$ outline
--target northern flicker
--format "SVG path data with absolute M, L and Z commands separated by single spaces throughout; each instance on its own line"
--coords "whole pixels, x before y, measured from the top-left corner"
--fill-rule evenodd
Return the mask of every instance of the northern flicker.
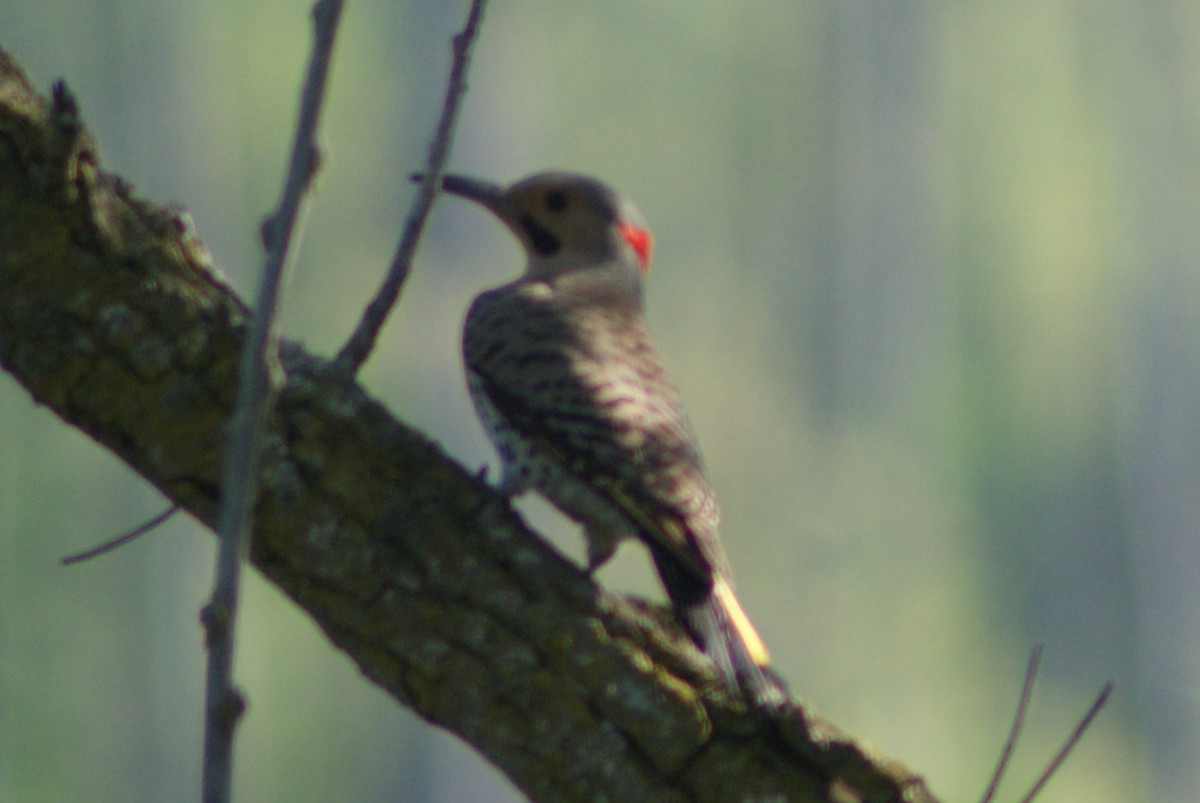
M 500 219 L 518 237 L 528 256 L 525 271 L 517 280 L 478 295 L 469 308 L 463 335 L 463 354 L 471 399 L 503 462 L 502 491 L 513 496 L 534 489 L 584 527 L 590 571 L 604 563 L 624 538 L 637 537 L 648 547 L 667 593 L 689 634 L 733 686 L 757 704 L 777 704 L 785 698 L 783 686 L 768 668 L 767 650 L 735 596 L 726 559 L 718 539 L 718 506 L 678 392 L 643 321 L 642 282 L 650 264 L 652 238 L 639 212 L 610 188 L 593 178 L 567 172 L 546 172 L 504 188 L 472 177 L 446 176 L 444 190 L 479 203 Z

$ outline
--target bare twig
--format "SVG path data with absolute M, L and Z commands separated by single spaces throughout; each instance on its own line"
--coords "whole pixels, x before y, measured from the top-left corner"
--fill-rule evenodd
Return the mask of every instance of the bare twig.
M 1038 644 L 1032 650 L 1014 720 L 989 784 L 980 803 L 991 803 L 1019 738 L 1031 700 L 1033 688 L 1041 659 L 1042 645 Z M 1110 681 L 1103 688 L 1098 696 L 1066 742 L 1058 752 L 1026 795 L 1020 799 L 1020 803 L 1030 803 L 1048 782 L 1062 764 L 1106 702 L 1113 689 L 1113 685 Z
M 402 236 L 380 289 L 367 307 L 354 332 L 338 354 L 336 361 L 338 368 L 355 374 L 369 356 L 387 317 L 397 301 L 409 273 L 417 244 L 439 188 L 452 141 L 459 108 L 467 86 L 466 77 L 473 45 L 478 35 L 486 0 L 472 0 L 464 28 L 452 40 L 453 60 L 439 122 L 430 146 L 422 182 L 405 223 Z
M 1071 735 L 1026 795 L 1021 799 L 1019 803 L 1030 803 L 1054 775 L 1100 711 L 1106 703 L 1115 685 L 1111 681 L 1106 683 L 1088 711 L 1077 725 Z
M 281 282 L 301 204 L 317 166 L 316 130 L 325 90 L 334 39 L 343 4 L 341 0 L 318 0 L 312 11 L 315 41 L 306 79 L 288 173 L 279 206 L 264 223 L 262 234 L 267 251 L 258 297 L 242 351 L 237 394 L 222 477 L 218 532 L 220 539 L 212 598 L 202 613 L 208 649 L 202 790 L 203 803 L 228 803 L 231 794 L 233 734 L 245 702 L 232 683 L 233 635 L 237 606 L 241 563 L 246 549 L 248 524 L 255 497 L 256 476 L 261 449 L 261 426 L 274 396 L 270 383 L 270 365 L 275 359 L 274 320 Z
M 66 556 L 59 561 L 63 565 L 70 565 L 88 560 L 113 550 L 130 542 L 161 525 L 172 517 L 179 509 L 178 504 L 172 504 L 161 513 L 129 531 L 86 551 Z
M 1040 663 L 1043 645 L 1039 644 L 1034 646 L 1030 656 L 1017 708 L 1011 728 L 988 786 L 981 799 L 981 803 L 991 803 L 1019 738 L 1032 696 L 1033 688 Z

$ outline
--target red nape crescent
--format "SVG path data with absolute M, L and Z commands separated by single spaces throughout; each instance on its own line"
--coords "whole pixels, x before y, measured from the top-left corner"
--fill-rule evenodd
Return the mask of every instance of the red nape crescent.
M 650 260 L 653 242 L 653 236 L 649 231 L 626 221 L 622 221 L 617 225 L 622 236 L 630 245 L 638 256 L 640 273 L 644 275 L 650 271 Z

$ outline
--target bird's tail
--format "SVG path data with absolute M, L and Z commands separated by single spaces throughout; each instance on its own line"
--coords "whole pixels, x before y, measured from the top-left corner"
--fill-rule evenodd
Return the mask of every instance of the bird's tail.
M 788 699 L 786 687 L 770 668 L 770 657 L 765 645 L 746 614 L 728 581 L 717 575 L 707 596 L 682 610 L 688 630 L 701 648 L 717 665 L 723 675 L 756 705 L 768 707 L 778 706 Z
M 727 681 L 756 705 L 770 707 L 782 705 L 789 697 L 786 687 L 770 668 L 770 658 L 767 648 L 742 607 L 729 583 L 720 573 L 716 573 L 710 583 L 701 584 L 664 551 L 651 549 L 665 587 L 688 632 L 703 652 L 711 658 Z

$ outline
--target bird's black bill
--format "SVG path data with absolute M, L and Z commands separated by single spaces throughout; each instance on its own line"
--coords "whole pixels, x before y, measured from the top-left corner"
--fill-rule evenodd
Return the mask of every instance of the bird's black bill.
M 442 187 L 444 191 L 475 201 L 489 208 L 495 208 L 503 194 L 504 188 L 492 182 L 459 175 L 450 174 L 443 177 Z
M 494 183 L 479 179 L 453 174 L 443 175 L 442 189 L 446 192 L 474 200 L 490 207 L 503 194 L 504 188 Z M 425 173 L 416 172 L 409 174 L 409 179 L 415 183 L 421 183 L 425 178 Z
M 510 211 L 504 199 L 505 188 L 492 182 L 454 174 L 443 175 L 442 186 L 443 191 L 468 199 L 480 204 L 502 218 L 507 218 Z M 415 172 L 408 175 L 415 184 L 422 182 L 427 174 Z

